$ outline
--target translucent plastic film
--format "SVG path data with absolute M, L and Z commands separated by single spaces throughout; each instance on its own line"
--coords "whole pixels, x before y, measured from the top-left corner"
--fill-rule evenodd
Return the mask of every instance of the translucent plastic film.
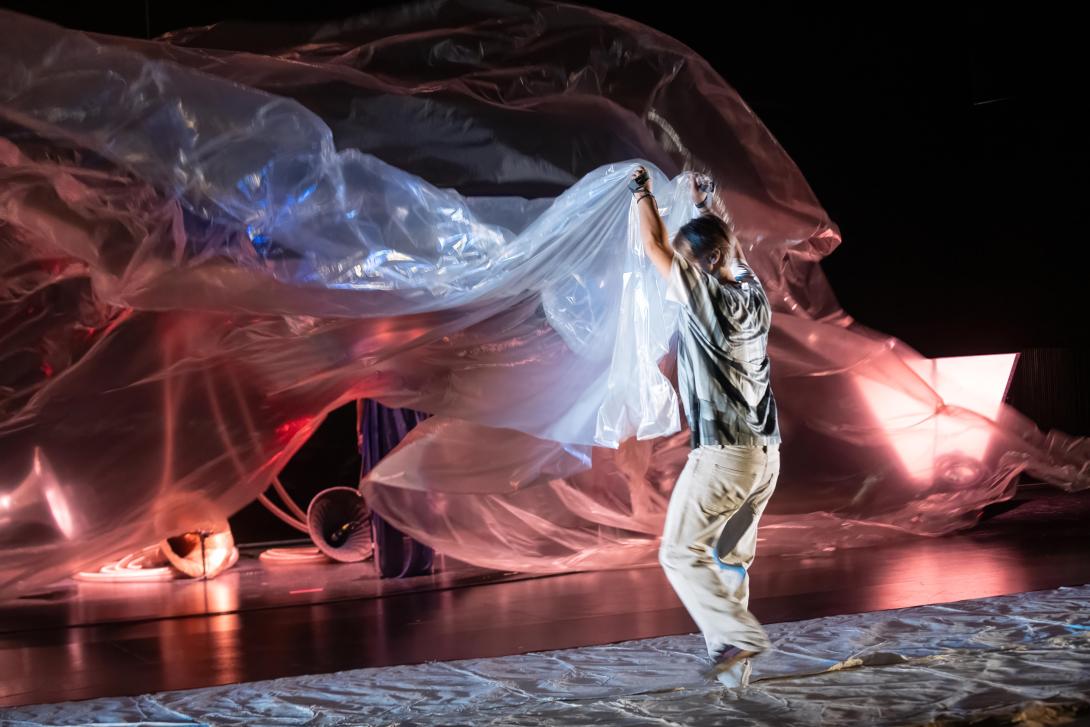
M 1068 488 L 1087 486 L 1087 442 L 1044 433 L 1000 401 L 1012 360 L 990 362 L 989 376 L 955 362 L 927 361 L 893 339 L 864 329 L 841 310 L 817 264 L 841 239 L 790 159 L 725 81 L 683 45 L 634 22 L 581 7 L 482 1 L 423 3 L 316 26 L 215 25 L 148 42 L 89 36 L 6 12 L 0 58 L 0 361 L 0 590 L 27 591 L 210 517 L 225 517 L 254 499 L 332 407 L 363 396 L 436 414 L 372 472 L 363 492 L 384 518 L 440 551 L 482 565 L 538 571 L 617 566 L 652 560 L 668 494 L 687 452 L 671 380 L 670 342 L 677 318 L 639 247 L 626 178 L 637 162 L 649 167 L 668 228 L 675 229 L 695 213 L 686 194 L 686 169 L 710 172 L 719 182 L 715 207 L 730 218 L 774 305 L 770 352 L 784 438 L 782 475 L 763 533 L 769 549 L 802 552 L 963 527 L 984 504 L 1009 496 L 1014 477 L 1025 469 Z

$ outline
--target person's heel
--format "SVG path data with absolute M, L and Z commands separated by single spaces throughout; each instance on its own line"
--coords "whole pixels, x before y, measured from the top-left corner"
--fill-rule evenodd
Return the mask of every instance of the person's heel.
M 733 645 L 728 645 L 719 651 L 713 659 L 713 664 L 705 673 L 706 677 L 716 679 L 719 675 L 732 669 L 735 665 L 744 660 L 757 656 L 760 652 L 741 648 Z

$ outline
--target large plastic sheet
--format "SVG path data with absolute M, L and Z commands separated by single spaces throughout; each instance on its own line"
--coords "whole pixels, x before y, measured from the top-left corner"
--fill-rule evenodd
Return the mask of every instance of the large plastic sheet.
M 803 552 L 874 542 L 903 533 L 938 534 L 971 523 L 983 505 L 1006 497 L 1023 469 L 1064 488 L 1086 487 L 1090 449 L 1085 440 L 1044 433 L 1010 407 L 974 411 L 948 396 L 958 389 L 902 343 L 857 324 L 840 308 L 818 264 L 841 240 L 795 165 L 728 84 L 681 43 L 623 18 L 554 3 L 439 0 L 318 26 L 215 25 L 146 42 L 81 34 L 7 12 L 0 56 L 0 238 L 4 262 L 0 290 L 0 491 L 0 592 L 28 591 L 98 561 L 237 510 L 255 498 L 330 409 L 359 396 L 433 413 L 362 485 L 370 502 L 389 522 L 440 551 L 479 565 L 533 571 L 613 567 L 652 560 L 669 491 L 688 451 L 672 387 L 669 346 L 676 319 L 639 247 L 626 179 L 636 162 L 649 166 L 669 228 L 692 216 L 684 171 L 699 168 L 719 180 L 716 204 L 731 220 L 775 307 L 769 348 L 784 440 L 782 480 L 763 529 L 766 550 Z M 923 454 L 916 463 L 896 454 L 906 435 Z

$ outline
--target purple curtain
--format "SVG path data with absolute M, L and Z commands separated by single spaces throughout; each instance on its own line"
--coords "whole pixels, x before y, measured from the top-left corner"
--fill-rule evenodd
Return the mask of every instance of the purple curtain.
M 362 460 L 361 477 L 367 473 L 405 437 L 407 433 L 428 415 L 414 410 L 388 408 L 368 398 L 360 401 L 358 426 L 360 451 Z M 375 564 L 381 577 L 406 577 L 432 573 L 434 554 L 432 549 L 398 530 L 376 513 L 372 511 L 372 528 Z

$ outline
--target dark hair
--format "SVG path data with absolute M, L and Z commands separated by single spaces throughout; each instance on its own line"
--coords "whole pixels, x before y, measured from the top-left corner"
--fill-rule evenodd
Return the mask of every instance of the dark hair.
M 724 259 L 728 258 L 732 250 L 733 235 L 729 226 L 725 221 L 713 215 L 702 215 L 691 220 L 679 229 L 678 236 L 686 242 L 693 255 L 698 258 L 704 258 L 716 250 L 721 250 Z

